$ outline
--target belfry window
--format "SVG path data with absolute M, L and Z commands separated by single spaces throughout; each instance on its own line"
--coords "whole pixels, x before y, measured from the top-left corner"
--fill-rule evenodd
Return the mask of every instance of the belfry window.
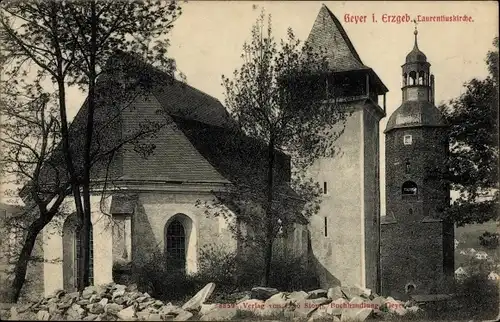
M 402 196 L 405 197 L 417 196 L 418 192 L 418 189 L 417 184 L 411 181 L 407 181 L 403 183 L 402 188 Z
M 415 71 L 411 71 L 409 74 L 409 85 L 416 85 L 417 81 L 417 75 Z
M 420 85 L 424 85 L 425 76 L 425 72 L 421 71 L 419 72 L 418 83 Z

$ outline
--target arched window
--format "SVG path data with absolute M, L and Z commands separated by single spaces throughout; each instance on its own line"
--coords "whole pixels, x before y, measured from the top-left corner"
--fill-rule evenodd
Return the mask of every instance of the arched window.
M 173 219 L 168 225 L 166 229 L 166 240 L 165 251 L 169 261 L 172 263 L 172 267 L 178 269 L 184 269 L 186 262 L 186 234 L 185 229 L 183 225 L 178 219 Z
M 403 86 L 406 86 L 407 84 L 408 78 L 407 73 L 404 73 L 403 76 Z
M 420 85 L 424 85 L 425 73 L 426 72 L 420 71 L 419 73 L 418 84 Z
M 409 294 L 413 293 L 416 289 L 416 288 L 415 284 L 411 283 L 408 283 L 405 287 L 405 291 L 408 295 Z
M 418 191 L 417 184 L 411 181 L 407 181 L 403 183 L 402 188 L 402 196 L 405 197 L 413 197 L 418 195 Z
M 409 159 L 406 159 L 405 162 L 405 173 L 410 173 L 410 163 Z
M 409 85 L 415 85 L 417 80 L 417 75 L 415 71 L 411 71 L 409 74 Z

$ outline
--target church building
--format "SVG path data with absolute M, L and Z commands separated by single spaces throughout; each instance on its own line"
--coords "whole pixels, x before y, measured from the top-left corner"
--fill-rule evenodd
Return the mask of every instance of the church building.
M 234 124 L 219 101 L 186 84 L 175 82 L 166 86 L 158 85 L 133 100 L 128 108 L 101 106 L 95 111 L 95 126 L 106 125 L 94 135 L 101 149 L 115 146 L 130 133 L 162 116 L 168 118 L 168 126 L 163 127 L 150 142 L 155 148 L 152 154 L 142 159 L 131 146 L 117 151 L 111 160 L 99 160 L 93 172 L 92 217 L 92 276 L 94 284 L 112 282 L 114 267 L 141 260 L 158 251 L 176 255 L 188 272 L 197 272 L 200 249 L 209 244 L 223 245 L 228 251 L 239 249 L 238 242 L 232 237 L 230 229 L 236 214 L 227 221 L 221 218 L 208 218 L 197 203 L 212 200 L 214 191 L 221 191 L 234 184 L 256 184 L 245 180 L 264 177 L 266 170 L 262 155 L 265 147 L 257 145 L 246 137 L 235 135 Z M 326 51 L 329 72 L 317 82 L 323 82 L 326 90 L 334 93 L 333 98 L 350 110 L 343 134 L 334 144 L 341 152 L 334 157 L 317 160 L 310 173 L 323 187 L 323 200 L 320 211 L 307 222 L 291 208 L 287 218 L 295 223 L 295 231 L 288 235 L 285 245 L 296 256 L 312 259 L 322 287 L 337 285 L 357 285 L 379 291 L 380 271 L 379 122 L 385 115 L 385 94 L 389 91 L 374 70 L 364 64 L 338 19 L 323 4 L 306 42 L 313 48 Z M 44 287 L 46 295 L 60 288 L 74 288 L 77 279 L 78 237 L 75 230 L 74 200 L 68 196 L 65 208 L 70 215 L 60 224 L 50 224 L 44 231 Z M 297 200 L 297 196 L 290 186 L 290 157 L 277 153 L 277 182 L 284 188 L 287 200 Z M 85 126 L 85 103 L 73 122 L 73 127 Z M 244 159 L 238 160 L 235 155 L 244 155 Z M 123 79 L 123 75 L 116 76 L 112 79 Z M 74 138 L 77 143 L 80 136 L 76 134 Z M 159 71 L 151 70 L 157 76 Z
M 317 159 L 309 173 L 321 186 L 323 194 L 319 212 L 307 220 L 298 212 L 302 201 L 291 187 L 291 161 L 289 155 L 276 151 L 276 183 L 281 190 L 280 200 L 288 203 L 282 219 L 293 223 L 293 228 L 283 242 L 290 255 L 309 259 L 315 267 L 322 288 L 338 285 L 356 285 L 369 288 L 379 294 L 396 296 L 409 292 L 431 293 L 436 291 L 437 282 L 453 275 L 453 225 L 442 221 L 439 215 L 449 203 L 449 187 L 439 179 L 447 153 L 446 125 L 439 111 L 434 105 L 434 79 L 425 55 L 418 48 L 416 30 L 414 48 L 407 56 L 403 67 L 402 105 L 391 115 L 386 127 L 386 180 L 387 216 L 381 221 L 380 206 L 379 121 L 386 116 L 386 87 L 373 69 L 365 65 L 340 22 L 323 4 L 306 41 L 312 48 L 327 52 L 328 71 L 317 80 L 335 100 L 350 111 L 341 136 L 332 144 L 340 151 L 334 157 Z M 249 187 L 261 184 L 266 179 L 267 167 L 266 158 L 267 146 L 241 133 L 223 105 L 216 99 L 140 61 L 128 54 L 122 53 L 110 60 L 111 71 L 119 73 L 124 65 L 131 71 L 145 70 L 147 76 L 160 81 L 123 104 L 123 96 L 113 97 L 112 89 L 129 83 L 127 74 L 113 74 L 102 83 L 111 104 L 98 104 L 94 116 L 95 127 L 93 153 L 97 156 L 92 172 L 92 218 L 91 277 L 94 284 L 112 283 L 115 268 L 142 261 L 159 252 L 173 256 L 189 274 L 198 271 L 201 248 L 212 245 L 236 253 L 241 245 L 233 236 L 232 228 L 239 225 L 238 216 L 240 209 L 228 205 L 229 217 L 209 217 L 200 203 L 213 201 L 215 194 L 237 186 Z M 65 215 L 47 225 L 43 232 L 43 278 L 45 295 L 59 289 L 76 288 L 79 235 L 75 232 L 76 214 L 73 197 L 69 196 L 62 207 Z M 86 127 L 87 103 L 83 104 L 71 125 L 74 158 L 82 158 L 83 136 L 80 131 Z M 145 127 L 160 121 L 164 122 L 145 144 L 138 142 L 123 142 Z M 65 169 L 53 168 L 45 173 L 49 185 L 56 178 L 64 181 Z M 118 82 L 110 85 L 106 81 Z
M 454 266 L 454 225 L 443 220 L 440 215 L 449 204 L 450 190 L 442 176 L 446 170 L 445 161 L 448 153 L 447 126 L 440 111 L 435 106 L 435 80 L 430 71 L 430 65 L 425 54 L 419 49 L 417 39 L 418 32 L 415 27 L 414 36 L 414 46 L 402 66 L 402 104 L 389 118 L 385 132 L 386 156 L 386 215 L 381 224 L 381 291 L 383 295 L 401 296 L 405 294 L 419 294 L 442 293 L 446 280 L 453 278 Z
M 163 255 L 188 273 L 194 273 L 198 270 L 201 251 L 204 247 L 213 247 L 229 253 L 237 252 L 242 245 L 234 236 L 233 228 L 239 226 L 238 215 L 246 210 L 237 207 L 235 198 L 221 205 L 214 204 L 224 193 L 234 193 L 240 187 L 254 187 L 257 191 L 267 177 L 267 145 L 245 135 L 237 128 L 223 105 L 216 99 L 129 54 L 120 52 L 108 61 L 109 70 L 102 74 L 108 76 L 97 82 L 98 93 L 106 93 L 105 99 L 97 104 L 94 114 L 93 165 L 91 173 L 91 218 L 92 228 L 90 277 L 92 283 L 98 285 L 112 282 L 117 272 L 130 271 L 132 264 L 147 263 Z M 77 287 L 80 237 L 76 231 L 77 215 L 73 196 L 67 196 L 61 208 L 62 214 L 43 229 L 44 283 L 45 295 L 59 289 L 73 290 Z M 307 250 L 307 242 L 303 237 L 307 222 L 297 209 L 301 202 L 290 186 L 290 157 L 276 150 L 275 161 L 274 182 L 280 193 L 278 200 L 287 204 L 279 218 L 296 226 L 296 230 L 281 243 L 299 257 Z M 71 125 L 70 134 L 73 155 L 77 168 L 81 166 L 83 141 L 85 130 L 88 104 L 84 103 Z M 112 91 L 133 81 L 135 77 L 146 78 L 149 85 L 135 95 L 124 95 L 121 90 Z M 45 168 L 45 185 L 49 186 L 56 180 L 67 180 L 64 162 L 59 162 L 61 169 Z M 226 216 L 211 216 L 206 213 L 205 203 L 219 208 Z M 52 158 L 63 158 L 57 150 Z M 133 137 L 142 137 L 136 143 Z

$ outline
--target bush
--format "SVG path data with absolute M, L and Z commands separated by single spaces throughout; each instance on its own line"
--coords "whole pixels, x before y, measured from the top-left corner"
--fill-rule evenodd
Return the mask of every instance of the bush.
M 184 269 L 180 269 L 175 266 L 169 258 L 161 253 L 158 252 L 153 254 L 149 259 L 139 263 L 135 263 L 132 268 L 133 272 L 132 277 L 141 292 L 147 292 L 153 297 L 164 301 L 177 300 L 185 300 L 189 297 L 193 296 L 198 290 L 198 286 L 194 277 L 188 275 Z
M 229 293 L 234 291 L 237 287 L 237 259 L 235 254 L 227 251 L 219 246 L 220 247 L 206 246 L 200 250 L 198 272 L 195 276 L 195 278 L 199 284 L 205 284 L 213 281 L 216 285 L 216 293 Z
M 199 271 L 196 277 L 199 284 L 213 282 L 217 284 L 216 293 L 223 293 L 227 294 L 238 291 L 249 290 L 253 287 L 260 284 L 264 271 L 264 262 L 262 254 L 258 251 L 248 252 L 245 254 L 238 255 L 220 248 L 221 247 L 207 246 L 200 252 Z M 301 289 L 313 289 L 319 287 L 314 271 L 310 269 L 306 262 L 298 258 L 290 258 L 276 253 L 271 264 L 270 287 L 274 287 L 282 291 L 291 291 Z
M 463 317 L 470 319 L 492 319 L 497 316 L 499 307 L 498 306 L 499 301 L 498 286 L 495 281 L 489 280 L 483 275 L 473 275 L 463 281 L 458 287 L 460 297 L 459 300 L 460 306 L 463 310 Z
M 482 235 L 478 237 L 480 241 L 480 245 L 484 246 L 484 247 L 492 249 L 496 249 L 498 246 L 500 242 L 500 234 L 496 233 L 492 233 L 485 231 Z
M 212 282 L 216 284 L 214 296 L 223 298 L 232 293 L 249 290 L 253 287 L 259 285 L 264 271 L 264 263 L 262 255 L 259 251 L 250 252 L 238 255 L 219 246 L 204 246 L 199 253 L 198 272 L 193 275 L 188 275 L 184 270 L 176 268 L 169 259 L 159 252 L 152 254 L 149 258 L 138 263 L 123 265 L 114 265 L 114 278 L 126 278 L 132 283 L 136 283 L 141 292 L 147 292 L 152 296 L 159 299 L 168 301 L 185 300 L 194 294 L 208 283 Z M 314 272 L 308 268 L 308 264 L 297 258 L 289 258 L 278 253 L 273 259 L 271 265 L 270 286 L 283 291 L 291 291 L 301 289 L 307 290 L 318 287 Z
M 291 258 L 283 256 L 276 256 L 273 260 L 271 264 L 270 286 L 278 289 L 282 291 L 307 290 L 317 289 L 320 286 L 315 272 L 307 262 L 300 258 Z
M 498 282 L 493 280 L 488 280 L 488 275 L 493 269 L 493 264 L 484 261 L 472 259 L 466 269 L 470 275 L 457 283 L 455 292 L 458 296 L 455 304 L 454 317 L 458 319 L 492 319 L 496 317 L 498 313 L 499 293 Z

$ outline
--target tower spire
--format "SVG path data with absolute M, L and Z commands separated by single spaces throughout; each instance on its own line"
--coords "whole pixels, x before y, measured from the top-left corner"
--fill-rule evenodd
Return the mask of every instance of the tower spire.
M 415 37 L 414 44 L 414 48 L 417 48 L 418 50 L 417 34 L 418 36 L 417 22 L 415 18 L 413 21 L 415 25 L 414 28 L 415 28 L 414 31 L 414 39 Z

